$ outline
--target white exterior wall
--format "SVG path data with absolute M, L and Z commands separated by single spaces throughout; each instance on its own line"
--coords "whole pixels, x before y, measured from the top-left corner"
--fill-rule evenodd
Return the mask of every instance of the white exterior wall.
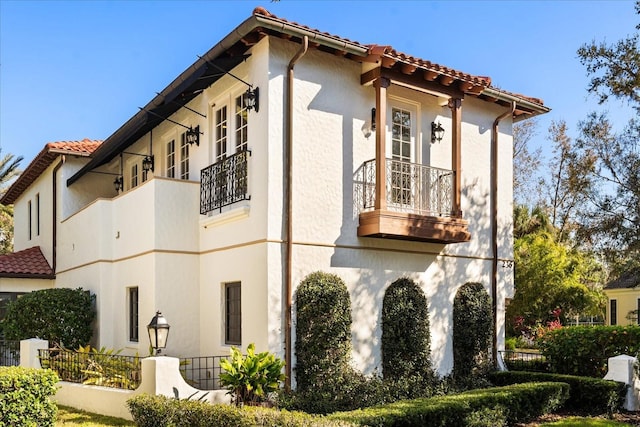
M 44 256 L 51 266 L 52 260 L 52 222 L 53 196 L 52 171 L 58 163 L 57 161 L 51 165 L 24 192 L 14 205 L 14 251 L 19 251 L 36 246 L 40 246 Z M 29 213 L 28 206 L 30 201 L 31 203 L 31 218 L 29 218 Z M 29 224 L 31 221 L 31 237 L 29 237 Z M 39 210 L 39 228 L 38 225 L 37 212 Z M 39 208 L 38 207 L 37 196 L 39 196 Z
M 462 152 L 463 217 L 469 220 L 472 239 L 469 243 L 446 245 L 357 237 L 358 213 L 353 194 L 353 177 L 362 163 L 375 157 L 375 133 L 368 138 L 365 132 L 375 100 L 374 88 L 360 86 L 361 65 L 334 56 L 311 50 L 296 64 L 294 96 L 293 207 L 293 282 L 296 287 L 309 273 L 319 270 L 336 273 L 346 281 L 352 300 L 354 360 L 357 366 L 368 372 L 380 367 L 380 313 L 385 290 L 396 278 L 410 276 L 422 287 L 429 301 L 432 338 L 432 359 L 439 372 L 444 375 L 451 370 L 453 362 L 451 337 L 453 300 L 460 285 L 472 281 L 482 282 L 491 293 L 491 238 L 489 201 L 491 124 L 504 110 L 470 98 L 463 101 Z M 451 112 L 443 99 L 392 85 L 388 90 L 389 103 L 403 99 L 417 104 L 419 129 L 417 137 L 419 159 L 433 166 L 451 169 Z M 510 119 L 501 123 L 504 132 L 500 135 L 499 165 L 500 177 L 499 216 L 501 258 L 512 259 L 510 232 L 511 222 L 511 152 Z M 281 94 L 286 66 L 298 47 L 279 40 L 272 40 L 270 69 L 271 85 L 270 94 Z M 277 240 L 282 232 L 282 191 L 274 186 L 270 194 L 270 238 Z M 271 123 L 270 144 L 273 162 L 269 167 L 270 176 L 283 176 L 278 156 L 282 151 L 281 136 L 276 130 L 280 123 Z M 498 318 L 503 318 L 505 290 L 512 289 L 512 271 L 500 269 L 498 280 Z M 435 119 L 445 126 L 445 138 L 441 143 L 430 144 L 430 125 Z M 269 259 L 269 270 L 282 271 L 282 260 L 275 252 Z M 278 118 L 282 107 L 279 98 L 268 112 Z M 501 321 L 499 331 L 505 329 Z
M 226 75 L 191 102 L 188 107 L 207 115 L 206 119 L 184 108 L 169 118 L 187 126 L 201 126 L 200 146 L 190 146 L 190 181 L 161 178 L 166 173 L 166 142 L 175 138 L 177 152 L 183 127 L 165 121 L 125 151 L 147 155 L 151 146 L 155 157 L 154 178 L 114 198 L 111 175 L 87 174 L 68 189 L 65 181 L 75 170 L 66 164 L 59 178 L 61 217 L 58 233 L 58 258 L 56 286 L 83 287 L 97 294 L 99 330 L 95 344 L 146 355 L 148 344 L 145 326 L 157 309 L 162 311 L 171 326 L 167 353 L 174 356 L 227 355 L 230 347 L 224 344 L 224 283 L 242 282 L 242 348 L 253 342 L 259 351 L 269 350 L 283 356 L 283 297 L 285 242 L 284 161 L 284 130 L 286 67 L 300 46 L 280 39 L 265 38 L 252 48 L 252 56 L 231 72 L 260 88 L 260 112 L 249 111 L 249 201 L 239 202 L 207 215 L 199 215 L 199 170 L 214 162 L 215 109 L 246 89 L 245 85 Z M 449 245 L 357 237 L 358 213 L 354 195 L 354 176 L 363 163 L 375 157 L 375 134 L 366 135 L 375 101 L 374 88 L 360 85 L 361 64 L 312 49 L 295 65 L 293 153 L 293 283 L 295 288 L 309 273 L 320 270 L 335 273 L 345 280 L 352 299 L 354 363 L 368 373 L 380 367 L 380 313 L 385 289 L 398 278 L 408 275 L 422 287 L 429 302 L 433 362 L 439 373 L 446 374 L 452 369 L 452 302 L 459 287 L 466 282 L 480 282 L 491 292 L 490 163 L 491 124 L 505 109 L 468 96 L 462 103 L 462 209 L 473 239 L 467 243 Z M 388 90 L 390 103 L 401 99 L 414 103 L 418 113 L 417 158 L 424 164 L 451 170 L 451 113 L 444 99 L 392 85 Z M 512 260 L 511 217 L 512 143 L 510 118 L 501 122 L 499 144 L 499 259 Z M 127 311 L 127 287 L 138 286 L 140 299 L 139 343 L 128 342 Z M 504 298 L 513 294 L 513 270 L 498 268 L 498 329 L 503 332 Z M 46 174 L 16 204 L 16 225 L 23 227 L 18 217 L 36 188 L 52 188 Z M 446 131 L 442 142 L 430 144 L 430 122 L 439 120 Z M 124 181 L 128 190 L 130 165 L 143 157 L 125 154 Z M 102 169 L 118 173 L 121 161 L 117 157 Z M 499 346 L 503 346 L 503 333 L 499 335 Z

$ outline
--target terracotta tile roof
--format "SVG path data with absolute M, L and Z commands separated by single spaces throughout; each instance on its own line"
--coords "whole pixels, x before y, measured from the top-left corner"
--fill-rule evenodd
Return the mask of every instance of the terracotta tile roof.
M 36 246 L 31 248 L 9 254 L 0 255 L 0 277 L 40 278 L 54 278 L 54 272 L 43 255 L 39 246 Z
M 253 14 L 272 18 L 294 26 L 338 40 L 368 48 L 369 57 L 364 61 L 371 62 L 378 58 L 383 68 L 392 68 L 396 63 L 401 65 L 400 69 L 403 73 L 411 74 L 417 69 L 423 70 L 425 79 L 439 82 L 447 86 L 455 82 L 462 91 L 469 94 L 481 97 L 492 102 L 497 101 L 490 95 L 486 96 L 482 93 L 483 89 L 491 89 L 495 93 L 500 93 L 532 103 L 544 108 L 544 103 L 542 99 L 527 96 L 507 91 L 491 86 L 491 78 L 486 76 L 476 76 L 420 58 L 400 52 L 390 46 L 371 44 L 364 44 L 316 29 L 278 17 L 261 7 L 254 8 Z M 522 114 L 522 110 L 517 110 L 515 115 Z
M 0 199 L 0 203 L 6 205 L 13 204 L 18 197 L 48 168 L 59 155 L 88 156 L 103 142 L 99 140 L 95 140 L 85 139 L 81 141 L 63 141 L 47 143 L 41 151 L 14 182 Z
M 618 278 L 608 283 L 603 289 L 629 289 L 637 287 L 640 287 L 640 267 L 633 269 L 629 270 L 624 273 Z

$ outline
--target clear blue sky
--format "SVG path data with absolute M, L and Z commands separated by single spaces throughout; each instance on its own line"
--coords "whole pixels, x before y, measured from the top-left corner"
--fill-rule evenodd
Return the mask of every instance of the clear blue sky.
M 613 42 L 633 32 L 640 18 L 635 14 L 633 1 L 329 1 L 147 1 L 24 1 L 0 0 L 0 144 L 2 152 L 25 156 L 25 167 L 47 142 L 64 140 L 105 139 L 192 63 L 250 15 L 255 6 L 263 6 L 277 16 L 365 44 L 373 43 L 390 45 L 402 52 L 473 74 L 491 77 L 494 85 L 506 90 L 543 99 L 553 111 L 540 119 L 540 131 L 536 144 L 545 145 L 546 130 L 551 120 L 565 119 L 572 132 L 589 111 L 598 108 L 595 98 L 586 96 L 587 78 L 575 52 L 582 44 L 593 40 Z M 631 115 L 615 101 L 609 108 L 621 125 Z

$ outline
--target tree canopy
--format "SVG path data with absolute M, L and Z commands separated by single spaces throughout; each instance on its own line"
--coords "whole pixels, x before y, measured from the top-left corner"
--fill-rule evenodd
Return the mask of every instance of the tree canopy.
M 13 250 L 13 206 L 0 205 L 0 254 L 11 253 Z M 16 157 L 12 154 L 8 154 L 0 159 L 0 193 L 4 194 L 10 182 L 14 178 L 20 174 L 19 164 L 23 160 L 22 156 Z

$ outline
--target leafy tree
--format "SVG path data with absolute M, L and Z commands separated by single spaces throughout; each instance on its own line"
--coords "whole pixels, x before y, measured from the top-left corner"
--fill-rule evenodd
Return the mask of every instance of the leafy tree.
M 515 295 L 507 309 L 506 317 L 512 334 L 532 329 L 539 325 L 545 326 L 556 317 L 557 309 L 560 309 L 562 323 L 566 322 L 567 317 L 582 314 L 601 315 L 603 310 L 601 292 L 587 285 L 599 281 L 592 276 L 597 272 L 597 264 L 586 254 L 557 241 L 553 234 L 547 231 L 537 231 L 516 239 L 514 246 L 514 258 L 516 263 L 515 276 Z
M 557 231 L 555 235 L 559 241 L 566 241 L 577 226 L 578 216 L 588 201 L 588 197 L 592 190 L 592 174 L 596 160 L 590 150 L 580 151 L 575 149 L 571 139 L 567 134 L 567 127 L 565 121 L 553 121 L 549 128 L 549 137 L 554 147 L 553 151 L 554 155 L 549 165 L 550 173 L 547 179 L 542 181 L 544 206 L 549 213 L 550 222 Z
M 13 252 L 13 206 L 8 206 L 0 205 L 0 254 L 4 254 Z M 11 180 L 20 174 L 19 164 L 23 159 L 22 155 L 16 158 L 13 154 L 6 154 L 0 161 L 0 193 L 4 194 Z
M 576 147 L 583 153 L 590 153 L 596 160 L 593 171 L 594 191 L 590 192 L 591 209 L 585 212 L 581 236 L 600 249 L 613 267 L 628 268 L 628 264 L 638 264 L 640 257 L 640 146 L 640 123 L 637 118 L 631 119 L 621 132 L 614 132 L 613 125 L 606 114 L 592 113 L 580 125 L 581 136 Z M 640 112 L 640 34 L 636 32 L 610 45 L 594 41 L 579 48 L 578 55 L 591 79 L 588 91 L 597 96 L 600 103 L 604 103 L 611 97 L 625 102 Z M 636 13 L 640 16 L 640 1 L 635 2 Z M 640 29 L 639 23 L 635 30 Z
M 73 349 L 86 345 L 92 337 L 92 323 L 96 315 L 94 307 L 95 296 L 82 289 L 54 288 L 31 292 L 14 301 L 9 303 L 6 317 L 2 322 L 2 327 L 7 339 L 14 340 L 20 340 L 38 337 Z
M 591 79 L 588 91 L 597 95 L 601 104 L 607 101 L 610 96 L 627 101 L 640 111 L 640 61 L 639 34 L 635 33 L 609 46 L 604 42 L 597 43 L 595 40 L 580 47 L 577 52 L 581 62 L 586 68 Z M 635 6 L 636 13 L 640 16 L 640 0 L 637 0 Z M 635 28 L 640 31 L 640 23 Z
M 0 205 L 0 254 L 7 254 L 13 252 L 13 239 L 14 235 L 13 218 L 13 205 L 6 206 L 4 205 Z
M 531 145 L 532 139 L 536 136 L 538 123 L 535 119 L 517 123 L 513 127 L 513 188 L 514 196 L 519 203 L 526 202 L 523 198 L 530 194 L 534 190 L 531 186 L 531 179 L 539 169 L 542 152 L 541 148 L 532 149 Z

